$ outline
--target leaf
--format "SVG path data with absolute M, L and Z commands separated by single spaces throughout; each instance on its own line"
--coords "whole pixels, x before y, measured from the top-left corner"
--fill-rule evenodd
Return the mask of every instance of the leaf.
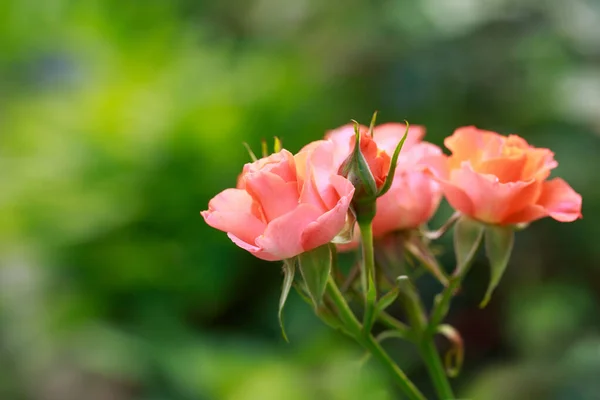
M 480 304 L 481 308 L 485 307 L 489 301 L 494 290 L 497 286 L 506 268 L 512 252 L 514 241 L 514 231 L 512 227 L 488 226 L 485 232 L 485 248 L 487 257 L 490 263 L 490 282 L 483 300 Z
M 327 282 L 332 266 L 332 256 L 329 244 L 325 244 L 310 251 L 302 253 L 298 257 L 300 270 L 303 277 L 306 288 L 313 302 L 314 307 L 317 308 L 321 305 L 324 292 L 326 288 Z
M 284 279 L 279 304 L 278 317 L 282 335 L 286 342 L 289 342 L 285 330 L 283 320 L 283 309 L 289 293 L 291 287 L 294 280 L 295 270 L 295 262 L 292 260 L 286 260 L 283 265 Z
M 377 304 L 376 308 L 378 313 L 384 311 L 398 298 L 399 294 L 399 288 L 400 287 L 396 286 L 394 288 L 381 297 Z
M 396 147 L 391 160 L 390 165 L 386 179 L 384 183 L 379 191 L 376 196 L 379 197 L 383 196 L 391 188 L 393 181 L 397 164 L 398 158 L 401 150 L 408 135 L 409 129 L 409 123 L 405 120 L 406 126 L 406 130 L 404 135 Z
M 478 249 L 483 235 L 484 227 L 481 223 L 477 222 L 466 217 L 462 216 L 456 223 L 454 227 L 454 248 L 457 264 L 455 274 L 460 275 L 465 273 Z
M 368 274 L 368 286 L 366 300 L 366 305 L 365 314 L 363 320 L 363 330 L 365 334 L 370 333 L 376 317 L 376 308 L 377 294 L 377 290 L 372 274 Z

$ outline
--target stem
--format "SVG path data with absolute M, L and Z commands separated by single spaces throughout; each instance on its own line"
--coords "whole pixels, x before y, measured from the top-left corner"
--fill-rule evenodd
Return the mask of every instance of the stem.
M 362 331 L 362 327 L 360 323 L 356 318 L 343 296 L 332 277 L 330 276 L 327 283 L 327 291 L 338 311 L 340 319 L 344 324 L 350 333 L 354 335 L 355 340 L 368 350 L 390 373 L 394 378 L 396 383 L 400 387 L 410 400 L 427 400 L 424 396 L 397 365 L 393 361 L 385 351 L 373 337 L 372 335 L 364 335 Z
M 450 385 L 443 365 L 434 343 L 433 336 L 427 333 L 426 333 L 420 345 L 420 351 L 434 385 L 438 397 L 442 400 L 450 400 L 455 399 L 452 389 Z
M 375 267 L 374 250 L 372 230 L 372 222 L 359 224 L 361 235 L 362 246 L 364 267 L 362 271 L 361 277 L 364 293 L 367 294 L 368 284 L 368 277 L 370 276 L 375 283 Z

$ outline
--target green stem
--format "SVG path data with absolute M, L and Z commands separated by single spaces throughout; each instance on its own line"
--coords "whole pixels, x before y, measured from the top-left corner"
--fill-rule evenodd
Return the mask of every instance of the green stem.
M 361 236 L 364 268 L 362 269 L 361 280 L 363 287 L 364 293 L 367 293 L 368 285 L 368 278 L 371 277 L 373 282 L 375 282 L 375 265 L 374 250 L 372 228 L 372 222 L 360 223 L 359 225 Z
M 451 400 L 455 399 L 453 392 L 447 377 L 446 372 L 434 343 L 433 337 L 426 332 L 420 345 L 420 352 L 424 360 L 438 397 L 442 400 Z
M 385 351 L 373 337 L 372 335 L 364 335 L 362 331 L 362 327 L 360 323 L 356 318 L 343 296 L 332 277 L 330 275 L 327 285 L 327 291 L 338 311 L 340 319 L 344 324 L 350 333 L 352 333 L 357 341 L 371 353 L 390 373 L 394 378 L 396 383 L 400 387 L 410 400 L 426 400 L 426 398 L 404 373 L 394 362 Z

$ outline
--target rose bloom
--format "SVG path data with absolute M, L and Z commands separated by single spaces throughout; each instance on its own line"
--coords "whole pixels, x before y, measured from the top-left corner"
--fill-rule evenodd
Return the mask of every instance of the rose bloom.
M 209 209 L 200 213 L 208 225 L 225 232 L 234 243 L 261 259 L 271 261 L 287 259 L 330 242 L 344 227 L 349 205 L 355 189 L 348 180 L 335 173 L 330 142 L 323 142 L 294 156 L 287 149 L 245 165 L 236 188 L 226 189 L 209 201 Z
M 522 138 L 515 135 L 504 136 L 470 126 L 457 129 L 452 136 L 445 139 L 445 146 L 451 151 L 451 155 L 431 160 L 431 171 L 441 185 L 445 196 L 453 208 L 472 218 L 483 222 L 502 225 L 526 223 L 548 216 L 562 222 L 570 222 L 582 217 L 581 212 L 582 198 L 563 180 L 559 178 L 547 180 L 551 170 L 558 165 L 549 149 L 532 147 Z
M 386 194 L 378 198 L 376 202 L 376 213 L 373 223 L 373 237 L 380 237 L 392 231 L 416 228 L 429 220 L 438 208 L 442 195 L 440 186 L 425 170 L 424 160 L 434 157 L 442 157 L 442 150 L 433 144 L 421 141 L 425 134 L 425 127 L 415 125 L 410 127 L 407 137 L 400 153 L 391 188 Z M 374 134 L 372 140 L 368 134 L 369 146 L 375 147 L 381 159 L 391 159 L 396 147 L 406 131 L 406 125 L 398 123 L 388 123 L 374 127 Z M 353 149 L 353 145 L 347 145 L 354 137 L 352 126 L 345 126 L 327 133 L 326 138 L 332 141 L 337 149 L 336 160 L 342 159 Z M 338 246 L 340 250 L 344 251 L 356 247 L 359 241 L 358 228 L 356 226 L 354 239 L 351 243 Z M 381 175 L 384 180 L 389 168 L 389 161 L 386 166 L 385 175 Z M 368 128 L 360 127 L 366 132 Z M 361 137 L 361 147 L 364 142 Z

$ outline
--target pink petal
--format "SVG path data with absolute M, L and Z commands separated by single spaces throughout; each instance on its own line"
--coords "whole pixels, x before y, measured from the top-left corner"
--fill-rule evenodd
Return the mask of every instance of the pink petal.
M 385 123 L 375 127 L 374 132 L 374 139 L 377 144 L 378 148 L 386 152 L 391 158 L 398 144 L 404 135 L 406 130 L 406 124 L 402 123 Z M 401 151 L 401 153 L 407 151 L 422 140 L 425 135 L 425 127 L 418 125 L 410 125 L 408 135 Z
M 270 222 L 265 230 L 264 234 L 256 239 L 256 244 L 266 252 L 271 254 L 278 259 L 285 259 L 293 257 L 305 251 L 302 242 L 302 234 L 308 225 L 316 220 L 321 214 L 317 207 L 305 203 L 299 205 L 292 211 Z
M 237 245 L 241 248 L 246 250 L 258 258 L 268 261 L 276 261 L 281 259 L 275 255 L 267 252 L 261 248 L 250 244 L 242 240 L 233 234 L 228 232 L 228 237 Z
M 549 216 L 560 222 L 571 222 L 582 217 L 581 211 L 582 203 L 582 199 L 581 195 L 574 191 L 563 179 L 556 178 L 552 180 L 544 182 L 542 193 L 537 203 L 546 209 Z
M 237 189 L 226 189 L 213 198 L 209 203 L 209 210 L 200 213 L 208 225 L 219 230 L 232 233 L 241 239 L 250 243 L 254 243 L 254 239 L 264 231 L 267 225 L 256 216 L 256 208 L 251 196 L 243 190 Z
M 510 215 L 524 209 L 529 205 L 534 204 L 539 195 L 540 190 L 539 183 L 533 180 L 526 182 L 522 181 L 516 182 L 501 183 L 495 176 L 481 174 L 474 171 L 468 162 L 465 162 L 460 169 L 453 170 L 451 174 L 451 179 L 452 184 L 460 188 L 468 197 L 473 205 L 473 210 L 469 215 L 481 221 L 491 223 L 500 223 Z M 447 188 L 443 185 L 445 192 Z
M 297 206 L 299 196 L 296 181 L 287 182 L 280 177 L 270 172 L 258 172 L 246 174 L 245 179 L 246 191 L 261 205 L 267 221 L 271 221 L 282 215 L 291 211 Z
M 310 250 L 329 242 L 343 229 L 346 220 L 346 216 L 354 192 L 354 188 L 348 180 L 340 176 L 332 176 L 331 179 L 332 184 L 340 196 L 338 201 L 334 208 L 319 216 L 316 221 L 310 223 L 306 228 L 301 237 L 302 245 L 305 251 Z
M 373 221 L 373 231 L 375 236 L 382 236 L 392 231 L 415 228 L 429 220 L 435 212 L 441 200 L 441 190 L 438 183 L 434 182 L 430 176 L 421 171 L 397 172 L 391 190 L 377 200 L 377 213 Z

